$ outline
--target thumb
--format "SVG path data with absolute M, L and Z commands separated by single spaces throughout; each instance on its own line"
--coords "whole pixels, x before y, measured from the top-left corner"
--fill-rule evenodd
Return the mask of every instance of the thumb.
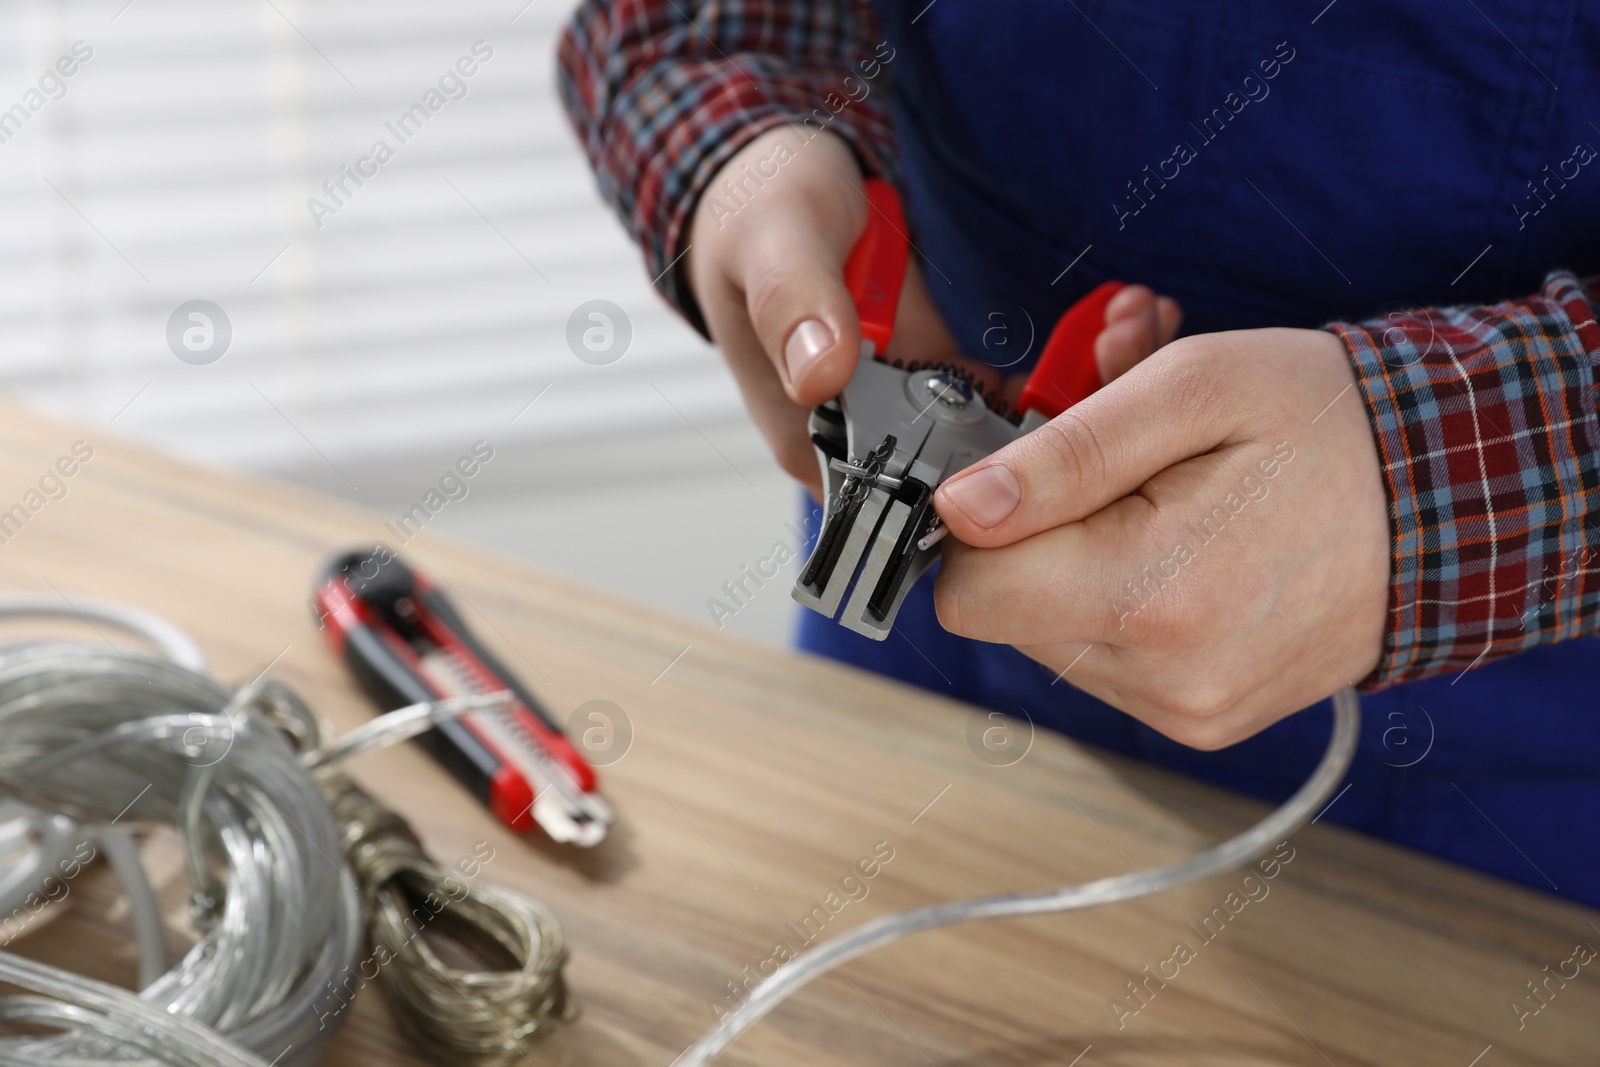
M 1238 423 L 1234 406 L 1221 398 L 1219 368 L 1176 354 L 1176 345 L 1165 350 L 1169 358 L 1153 357 L 1044 425 L 944 482 L 936 492 L 934 506 L 955 537 L 972 546 L 991 547 L 1010 544 L 1039 532 L 1082 519 L 1135 490 L 1168 467 L 1205 452 L 1226 441 Z
M 853 300 L 843 280 L 843 270 L 850 234 L 822 234 L 796 216 L 774 219 L 743 250 L 741 272 L 750 320 L 765 352 L 772 361 L 787 394 L 797 404 L 811 406 L 838 396 L 853 375 L 860 355 L 859 319 Z

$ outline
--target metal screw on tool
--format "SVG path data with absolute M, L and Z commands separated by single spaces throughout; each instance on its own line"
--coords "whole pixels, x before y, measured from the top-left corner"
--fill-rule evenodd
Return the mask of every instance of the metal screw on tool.
M 963 379 L 943 373 L 928 378 L 925 383 L 930 399 L 935 400 L 945 407 L 957 410 L 964 409 L 973 401 L 974 395 L 970 384 Z

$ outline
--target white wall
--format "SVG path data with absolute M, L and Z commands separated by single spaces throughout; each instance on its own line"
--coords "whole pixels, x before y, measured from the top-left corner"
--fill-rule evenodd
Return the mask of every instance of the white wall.
M 209 0 L 21 0 L 0 8 L 0 110 L 20 102 L 27 116 L 0 149 L 0 388 L 42 406 L 115 428 L 205 462 L 292 479 L 395 513 L 421 498 L 451 461 L 479 439 L 492 443 L 497 457 L 432 525 L 703 619 L 719 586 L 780 539 L 799 502 L 762 447 L 717 356 L 652 294 L 639 257 L 599 198 L 555 97 L 554 40 L 571 0 L 488 2 Z M 568 349 L 567 322 L 577 305 L 600 297 L 623 307 L 634 339 L 620 362 L 590 366 Z M 170 351 L 165 331 L 174 308 L 196 298 L 215 302 L 231 322 L 232 344 L 217 362 L 190 366 Z M 480 40 L 494 55 L 404 144 L 386 128 Z M 306 203 L 323 184 L 383 138 L 396 154 L 317 226 Z M 791 618 L 786 588 L 767 588 L 729 627 L 780 641 Z M 79 40 L 94 53 L 65 84 L 65 95 L 29 112 L 27 91 Z

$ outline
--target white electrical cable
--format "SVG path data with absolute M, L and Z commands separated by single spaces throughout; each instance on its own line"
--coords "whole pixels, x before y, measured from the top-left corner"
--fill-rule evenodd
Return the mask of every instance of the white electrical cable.
M 122 885 L 129 903 L 139 955 L 138 988 L 143 989 L 155 983 L 168 969 L 160 907 L 140 861 L 136 844 L 125 831 L 105 826 L 95 834 L 104 849 L 107 859 Z
M 66 870 L 76 870 L 87 849 L 100 842 L 128 895 L 139 951 L 141 988 L 156 979 L 167 967 L 158 906 L 131 840 L 124 832 L 108 827 L 91 832 L 60 814 L 43 812 L 9 798 L 0 799 L 0 853 L 11 859 L 0 875 L 0 916 L 22 916 L 52 897 Z M 160 617 L 120 604 L 91 597 L 61 598 L 30 597 L 0 597 L 0 618 L 59 618 L 82 622 L 98 630 L 103 625 L 142 637 L 175 662 L 199 673 L 207 670 L 205 656 L 189 634 Z
M 97 1047 L 88 1047 L 84 1058 L 50 1058 L 26 1046 L 18 1047 L 11 1041 L 0 1043 L 0 1067 L 38 1067 L 46 1063 L 62 1067 L 95 1067 L 107 1061 L 133 1067 L 157 1064 L 167 1067 L 278 1067 L 220 1036 L 216 1031 L 177 1014 L 170 1013 L 125 990 L 0 951 L 0 979 L 41 995 L 0 997 L 0 1022 L 24 1022 L 92 1035 L 99 1044 L 118 1050 L 117 1060 L 100 1058 Z
M 500 693 L 415 705 L 380 717 L 324 747 L 317 718 L 290 689 L 265 676 L 233 691 L 200 672 L 200 650 L 179 630 L 119 605 L 85 601 L 72 609 L 42 612 L 132 630 L 164 649 L 170 658 L 80 642 L 40 641 L 0 644 L 0 793 L 31 800 L 31 813 L 83 847 L 97 840 L 126 888 L 139 945 L 140 995 L 0 951 L 0 979 L 44 995 L 0 996 L 0 1022 L 36 1024 L 60 1032 L 50 1037 L 0 1038 L 0 1067 L 47 1064 L 74 1067 L 120 1064 L 243 1067 L 310 1064 L 335 1031 L 343 1013 L 318 1009 L 348 990 L 360 941 L 360 897 L 364 895 L 379 974 L 408 1033 L 436 1058 L 486 1067 L 526 1057 L 526 1044 L 574 1011 L 561 974 L 566 952 L 558 921 L 538 901 L 484 884 L 469 890 L 453 873 L 430 862 L 406 824 L 331 766 L 344 758 L 417 735 L 447 718 L 505 708 L 515 697 Z M 183 840 L 200 943 L 168 972 L 160 912 L 132 840 L 119 828 L 77 826 L 62 811 L 87 822 L 160 821 L 175 826 Z M 514 964 L 457 971 L 415 933 L 436 916 L 440 933 Z M 0 601 L 0 616 L 34 615 L 59 604 Z M 36 862 L 20 875 L 41 877 Z
M 204 665 L 198 649 L 180 630 L 121 606 L 80 600 L 69 613 L 53 602 L 0 602 L 0 616 L 37 613 L 96 618 L 150 637 L 173 658 L 61 641 L 0 648 L 0 789 L 44 807 L 102 823 L 127 815 L 166 822 L 184 829 L 202 939 L 176 968 L 147 984 L 152 958 L 142 951 L 140 996 L 0 951 L 0 979 L 41 994 L 0 996 L 0 1022 L 35 1023 L 66 1031 L 58 1037 L 0 1038 L 0 1067 L 91 1067 L 111 1063 L 189 1067 L 264 1067 L 265 1060 L 234 1045 L 274 1054 L 276 1064 L 310 1064 L 333 1030 L 310 1031 L 312 1001 L 337 972 L 347 971 L 360 944 L 359 902 L 338 855 L 338 830 L 308 771 L 282 736 L 247 706 L 259 687 L 234 692 L 174 660 Z M 1334 696 L 1334 730 L 1319 767 L 1288 802 L 1236 837 L 1175 865 L 1047 892 L 1011 894 L 930 907 L 878 919 L 802 955 L 775 974 L 676 1061 L 677 1067 L 700 1067 L 800 987 L 846 961 L 913 933 L 965 921 L 1053 913 L 1134 899 L 1238 868 L 1302 827 L 1341 780 L 1355 752 L 1360 716 L 1357 694 L 1348 688 Z M 417 732 L 440 720 L 496 704 L 493 696 L 409 707 L 349 735 L 308 762 L 326 763 Z M 133 901 L 142 941 L 145 935 L 153 898 Z M 108 816 L 120 792 L 131 794 L 140 778 L 147 779 L 132 801 Z M 127 864 L 119 843 L 106 845 L 120 871 Z M 213 864 L 226 868 L 226 883 L 212 872 Z
M 330 742 L 306 752 L 302 758 L 306 765 L 313 769 L 341 762 L 356 755 L 416 737 L 439 724 L 473 712 L 504 710 L 517 705 L 519 699 L 510 691 L 498 691 L 492 693 L 450 698 L 438 701 L 410 705 L 396 709 L 351 730 Z
M 43 812 L 9 798 L 0 798 L 0 855 L 6 858 L 0 870 L 0 928 L 9 938 L 27 917 L 39 910 L 55 891 L 50 879 L 74 869 L 76 846 L 84 840 L 76 824 L 64 816 Z
M 179 962 L 132 998 L 167 1020 L 156 1028 L 148 1011 L 131 1012 L 130 993 L 0 952 L 0 978 L 46 995 L 0 997 L 0 1019 L 65 1029 L 60 1035 L 0 1038 L 0 1065 L 195 1064 L 310 1065 L 337 1027 L 323 1025 L 315 1004 L 357 960 L 363 932 L 358 888 L 342 860 L 338 825 L 315 780 L 284 736 L 252 708 L 234 708 L 234 691 L 161 655 L 77 642 L 43 642 L 0 649 L 0 792 L 84 822 L 154 821 L 180 828 L 196 893 L 193 915 L 201 939 Z M 224 1058 L 214 1053 L 227 1042 L 257 1054 L 235 1048 Z M 198 1042 L 195 1024 L 216 1032 Z
M 903 937 L 938 927 L 975 920 L 1047 914 L 1136 899 L 1235 869 L 1256 858 L 1306 823 L 1341 781 L 1353 757 L 1359 734 L 1360 712 L 1358 695 L 1348 687 L 1335 695 L 1333 734 L 1316 770 L 1290 799 L 1249 830 L 1177 864 L 1046 892 L 1010 894 L 929 907 L 877 919 L 795 958 L 758 986 L 740 1007 L 727 1015 L 673 1063 L 675 1067 L 702 1067 L 740 1034 L 813 979 L 854 958 Z
M 163 618 L 116 602 L 81 596 L 75 598 L 17 597 L 0 597 L 0 618 L 58 618 L 83 622 L 98 630 L 97 624 L 103 624 L 144 638 L 174 662 L 198 673 L 207 671 L 207 662 L 199 646 L 189 634 Z

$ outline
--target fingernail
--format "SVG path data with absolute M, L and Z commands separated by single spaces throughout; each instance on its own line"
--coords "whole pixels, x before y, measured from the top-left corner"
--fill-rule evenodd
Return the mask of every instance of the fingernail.
M 991 528 L 1003 521 L 1015 508 L 1020 500 L 1020 487 L 1014 475 L 1003 465 L 995 464 L 945 484 L 943 488 L 947 497 L 963 514 L 980 527 Z
M 801 380 L 806 372 L 835 342 L 834 334 L 823 322 L 810 318 L 799 324 L 792 332 L 786 344 L 784 356 L 787 373 L 791 385 Z

